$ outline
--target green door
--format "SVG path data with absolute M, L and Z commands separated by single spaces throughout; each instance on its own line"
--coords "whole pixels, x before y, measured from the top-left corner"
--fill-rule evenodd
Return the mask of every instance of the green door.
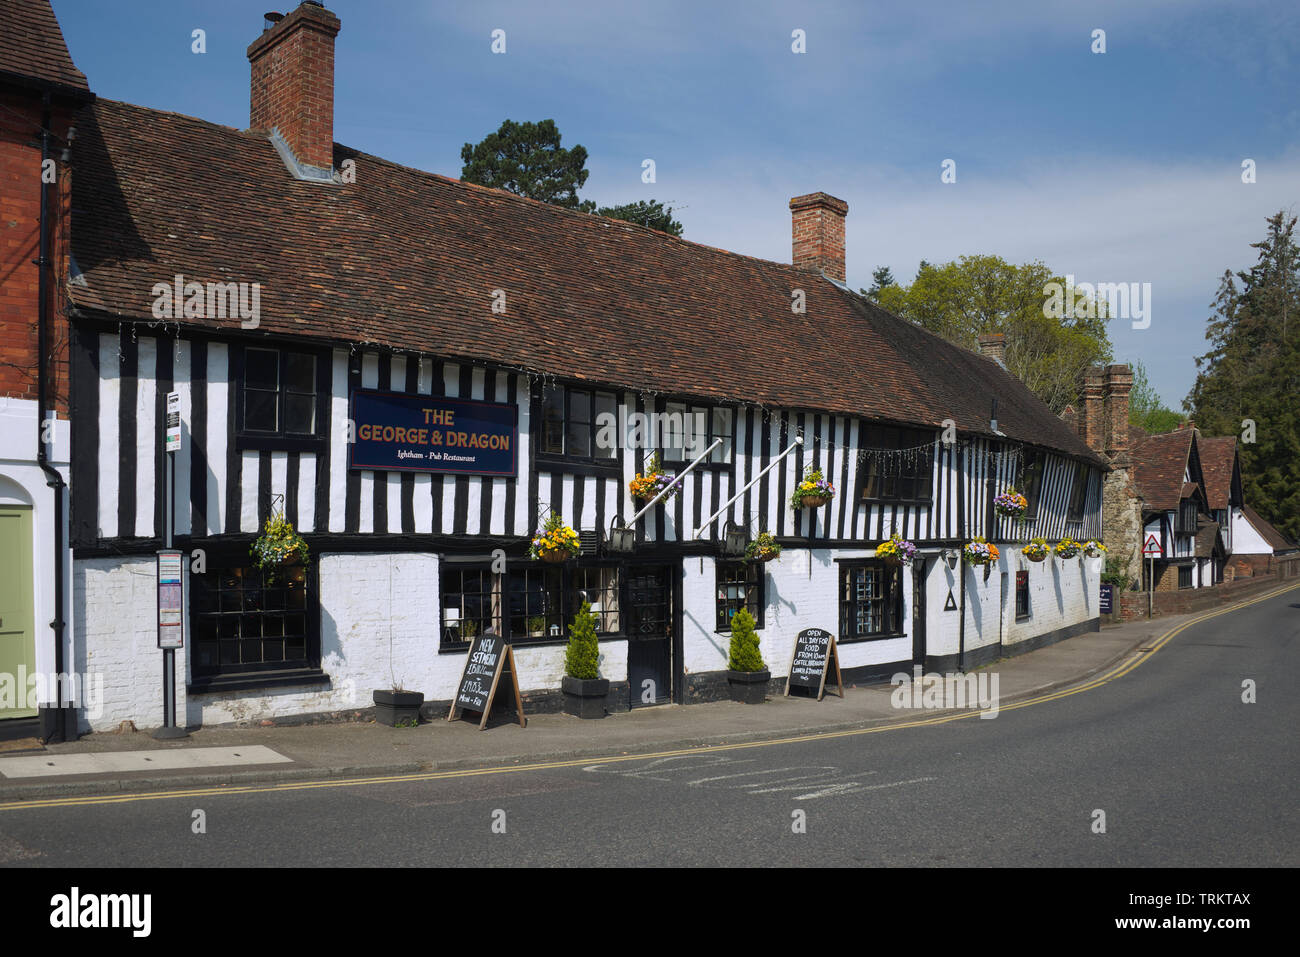
M 35 673 L 34 609 L 32 553 L 32 510 L 28 507 L 0 506 L 0 566 L 4 571 L 0 575 L 0 720 L 34 716 L 37 711 L 26 707 L 27 681 L 19 682 L 19 675 L 29 676 Z

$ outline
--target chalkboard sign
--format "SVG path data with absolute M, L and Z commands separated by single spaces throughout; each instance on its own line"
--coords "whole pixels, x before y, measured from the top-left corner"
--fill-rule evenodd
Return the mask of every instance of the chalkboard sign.
M 785 695 L 789 697 L 791 687 L 801 687 L 817 690 L 817 700 L 824 698 L 828 668 L 833 668 L 832 673 L 840 698 L 843 694 L 835 637 L 832 633 L 822 629 L 813 628 L 804 630 L 797 635 L 786 687 Z
M 507 679 L 513 691 L 518 719 L 522 727 L 525 723 L 511 645 L 490 630 L 474 639 L 468 652 L 465 666 L 447 720 L 455 720 L 459 711 L 473 711 L 481 714 L 480 729 L 485 728 L 494 698 L 503 677 Z

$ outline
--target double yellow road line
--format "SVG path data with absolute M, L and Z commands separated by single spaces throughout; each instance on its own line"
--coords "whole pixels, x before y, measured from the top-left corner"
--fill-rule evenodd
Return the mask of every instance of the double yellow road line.
M 289 782 L 271 785 L 221 786 L 149 792 L 26 800 L 0 804 L 0 811 L 130 803 L 157 800 L 193 799 L 244 794 L 270 793 L 442 780 L 627 762 L 776 746 L 931 726 L 979 717 L 979 709 L 912 721 L 891 723 L 874 727 L 802 734 L 784 738 L 665 751 L 524 764 L 506 767 L 477 768 L 319 781 Z M 1161 635 L 1136 657 L 1126 658 L 1101 675 L 1082 684 L 1036 696 L 1014 704 L 1001 706 L 1000 712 L 1030 707 L 1098 688 L 1131 672 L 1153 656 L 1181 632 L 1201 622 L 1263 602 L 1300 587 L 1299 583 L 1277 589 L 1256 598 L 1199 615 Z

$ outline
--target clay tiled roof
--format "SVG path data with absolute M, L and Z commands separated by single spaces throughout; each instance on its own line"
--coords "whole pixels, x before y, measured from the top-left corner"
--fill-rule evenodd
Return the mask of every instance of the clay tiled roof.
M 1222 437 L 1198 437 L 1198 448 L 1207 497 L 1211 509 L 1228 509 L 1236 458 L 1236 436 Z
M 1212 557 L 1215 553 L 1217 544 L 1219 553 L 1223 552 L 1220 534 L 1220 527 L 1218 523 L 1202 518 L 1198 521 L 1198 527 L 1195 539 L 1194 555 L 1199 558 Z
M 1295 550 L 1297 546 L 1289 541 L 1273 526 L 1248 505 L 1243 505 L 1242 510 L 1244 515 L 1256 530 L 1275 551 L 1290 551 Z
M 942 340 L 815 274 L 693 243 L 636 225 L 560 208 L 406 167 L 337 146 L 334 165 L 355 159 L 355 184 L 320 185 L 293 180 L 267 138 L 182 116 L 101 99 L 82 111 L 75 158 L 73 249 L 83 277 L 68 287 L 75 306 L 151 321 L 152 287 L 179 274 L 200 282 L 258 282 L 262 286 L 260 333 L 298 335 L 478 361 L 660 393 L 857 415 L 887 421 L 935 426 L 950 417 L 961 431 L 989 434 L 991 398 L 998 398 L 998 427 L 1008 436 L 1102 464 L 1083 442 L 1019 381 L 994 363 Z M 806 292 L 806 313 L 791 312 L 793 289 Z M 493 290 L 504 291 L 506 312 L 492 314 Z M 181 320 L 230 331 L 234 321 Z
M 48 0 L 0 0 L 0 79 L 87 93 L 89 89 L 85 76 L 74 64 L 69 54 L 59 25 Z
M 1157 510 L 1176 510 L 1184 493 L 1184 479 L 1194 433 L 1192 429 L 1181 429 L 1176 431 L 1148 436 L 1135 445 L 1131 454 L 1134 465 L 1134 479 L 1149 508 Z

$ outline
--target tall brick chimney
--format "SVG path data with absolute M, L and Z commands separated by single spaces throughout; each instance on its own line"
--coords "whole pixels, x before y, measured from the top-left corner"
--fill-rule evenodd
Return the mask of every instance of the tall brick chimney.
M 1129 450 L 1129 427 L 1128 423 L 1131 387 L 1133 383 L 1133 375 L 1129 365 L 1117 364 L 1106 367 L 1105 394 L 1105 411 L 1107 422 L 1106 453 L 1113 459 Z
M 1005 335 L 1001 333 L 988 333 L 979 335 L 978 340 L 980 354 L 994 361 L 1005 369 Z
M 789 204 L 792 214 L 792 262 L 797 269 L 821 270 L 829 277 L 844 283 L 846 277 L 845 260 L 845 219 L 848 209 L 847 202 L 821 192 L 791 198 Z
M 341 26 L 340 19 L 314 0 L 307 0 L 270 27 L 246 49 L 252 72 L 251 89 L 250 128 L 278 132 L 307 178 L 320 179 L 332 171 L 333 152 L 334 66 L 335 39 Z
M 1083 373 L 1081 390 L 1082 410 L 1078 420 L 1080 437 L 1089 448 L 1098 453 L 1104 452 L 1106 440 L 1105 435 L 1105 417 L 1106 369 L 1102 366 L 1092 366 Z

